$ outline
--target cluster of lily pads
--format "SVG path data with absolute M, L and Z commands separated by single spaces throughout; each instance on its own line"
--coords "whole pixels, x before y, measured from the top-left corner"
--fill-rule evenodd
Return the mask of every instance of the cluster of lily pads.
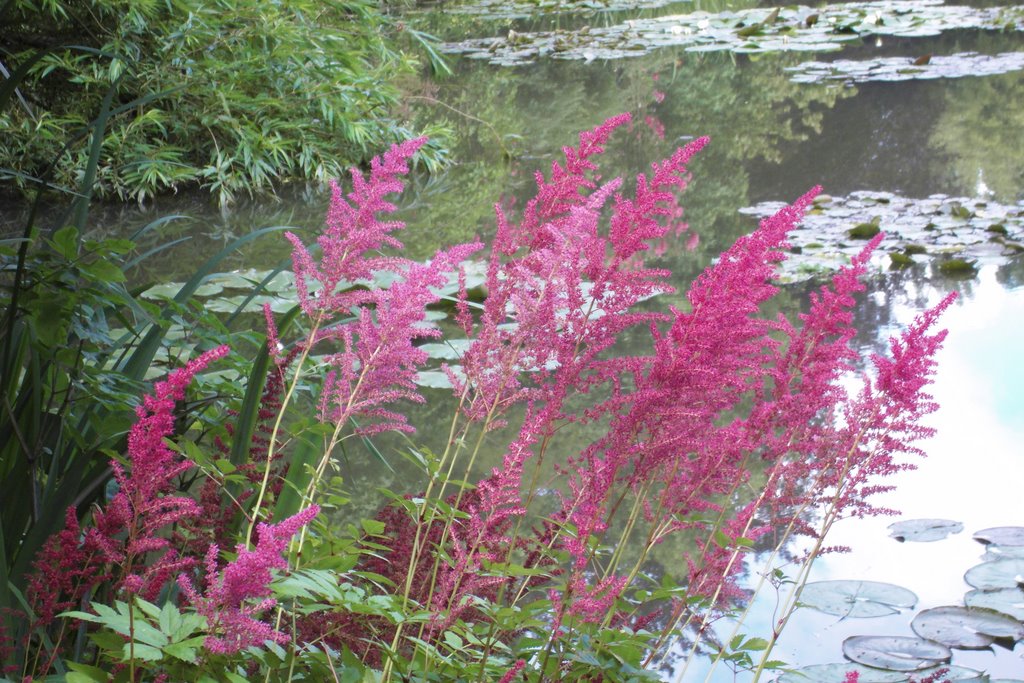
M 972 278 L 979 262 L 999 260 L 1024 252 L 1024 202 L 1008 205 L 977 199 L 936 194 L 924 199 L 907 198 L 890 192 L 856 191 L 845 197 L 819 195 L 801 225 L 790 234 L 791 253 L 780 267 L 781 281 L 790 282 L 812 279 L 836 270 L 862 249 L 865 241 L 884 231 L 886 235 L 876 255 L 875 266 L 901 268 L 929 261 L 940 275 Z M 780 202 L 763 202 L 740 212 L 761 218 L 771 215 L 784 205 Z
M 529 63 L 540 57 L 583 60 L 612 59 L 646 54 L 662 47 L 682 47 L 690 51 L 730 51 L 740 53 L 791 51 L 831 51 L 841 49 L 844 42 L 855 41 L 870 35 L 909 37 L 931 36 L 956 29 L 1024 30 L 1024 6 L 977 8 L 942 4 L 942 0 L 923 0 L 908 2 L 897 0 L 882 0 L 875 2 L 837 4 L 820 7 L 794 6 L 716 12 L 698 12 L 632 20 L 609 26 L 562 31 L 510 32 L 505 36 L 445 43 L 442 48 L 445 52 L 483 59 L 499 65 L 515 65 Z
M 542 15 L 553 14 L 631 11 L 657 9 L 673 4 L 678 4 L 679 0 L 477 0 L 473 2 L 457 4 L 446 3 L 444 9 L 447 13 L 479 16 L 485 19 L 492 20 L 525 19 Z
M 298 297 L 293 273 L 289 270 L 269 270 L 246 269 L 211 275 L 195 290 L 194 295 L 206 311 L 225 316 L 258 315 L 266 305 L 276 314 L 284 314 L 294 307 Z M 435 325 L 449 316 L 459 289 L 458 277 L 452 274 L 447 285 L 437 290 L 440 302 L 425 313 L 425 324 Z M 441 343 L 428 343 L 420 347 L 438 364 L 460 358 L 469 340 L 451 339 Z M 482 297 L 482 286 L 485 280 L 486 264 L 481 261 L 466 261 L 461 266 L 465 274 L 465 283 L 471 306 Z M 157 360 L 165 360 L 171 353 L 190 352 L 189 331 L 179 325 L 168 330 L 165 337 L 174 348 L 158 351 Z M 168 282 L 151 286 L 143 292 L 142 297 L 156 302 L 173 300 L 184 285 L 179 282 Z M 420 386 L 439 388 L 451 387 L 447 375 L 439 369 L 421 371 L 419 381 Z M 351 283 L 352 288 L 388 288 L 398 275 L 388 272 L 377 272 L 374 279 Z M 153 367 L 154 376 L 160 374 L 160 367 Z
M 973 52 L 965 52 L 946 56 L 938 55 L 925 55 L 921 57 L 891 57 L 866 60 L 837 60 L 829 62 L 810 61 L 785 69 L 793 74 L 790 80 L 799 83 L 818 83 L 830 81 L 839 81 L 847 84 L 869 82 L 891 82 L 898 81 L 997 75 L 1024 69 L 1024 52 L 1010 52 L 993 55 L 986 55 Z
M 975 650 L 1001 646 L 1012 650 L 1024 635 L 1024 527 L 996 527 L 977 532 L 973 538 L 986 546 L 983 562 L 967 571 L 963 579 L 974 588 L 964 596 L 964 604 L 935 607 L 918 612 L 910 624 L 914 636 L 894 635 L 860 635 L 847 638 L 843 644 L 843 653 L 849 662 L 808 666 L 781 677 L 778 683 L 837 683 L 846 679 L 849 672 L 857 672 L 859 683 L 896 683 L 923 678 L 942 670 L 940 678 L 951 683 L 972 681 L 994 683 L 985 673 L 952 664 L 955 650 Z M 837 580 L 806 583 L 800 598 L 802 606 L 842 618 L 868 618 L 892 615 L 916 605 L 918 596 L 906 588 L 882 582 Z M 935 541 L 962 530 L 962 524 L 946 520 L 908 520 L 890 526 L 891 536 L 901 541 Z M 1009 678 L 1001 683 L 1013 683 Z

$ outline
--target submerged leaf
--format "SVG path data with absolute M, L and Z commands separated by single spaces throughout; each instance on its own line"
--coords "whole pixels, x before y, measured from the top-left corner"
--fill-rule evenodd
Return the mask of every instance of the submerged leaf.
M 950 660 L 952 653 L 950 649 L 944 645 L 920 638 L 892 636 L 853 636 L 843 641 L 843 654 L 854 662 L 885 669 L 910 672 L 922 670 Z
M 916 519 L 912 520 L 903 520 L 889 525 L 890 536 L 900 542 L 908 541 L 931 542 L 943 539 L 952 534 L 960 533 L 963 529 L 963 523 L 954 521 L 942 519 Z
M 884 616 L 898 613 L 900 608 L 911 608 L 917 603 L 917 597 L 912 591 L 893 584 L 869 581 L 836 580 L 830 581 L 811 582 L 805 585 L 800 600 L 803 605 L 825 613 L 842 617 L 865 618 Z

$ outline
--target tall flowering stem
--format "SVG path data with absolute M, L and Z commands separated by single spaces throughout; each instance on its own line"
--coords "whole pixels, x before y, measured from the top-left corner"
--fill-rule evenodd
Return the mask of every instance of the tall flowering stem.
M 204 643 L 207 650 L 215 654 L 234 654 L 249 646 L 260 646 L 268 640 L 282 644 L 290 641 L 290 636 L 277 630 L 258 617 L 278 603 L 270 596 L 271 569 L 286 569 L 289 565 L 283 556 L 292 538 L 318 514 L 319 506 L 310 506 L 299 513 L 276 524 L 261 523 L 258 527 L 258 538 L 252 550 L 240 543 L 236 548 L 236 557 L 221 569 L 218 561 L 219 549 L 215 544 L 210 546 L 205 559 L 206 589 L 201 593 L 187 573 L 178 575 L 178 583 L 188 601 L 198 613 L 206 618 L 208 634 Z
M 66 511 L 65 529 L 48 539 L 33 563 L 34 572 L 28 579 L 27 597 L 35 616 L 34 627 L 48 627 L 60 612 L 79 607 L 82 600 L 106 583 L 114 589 L 152 601 L 175 575 L 194 566 L 196 559 L 183 553 L 172 543 L 170 531 L 177 525 L 191 521 L 201 510 L 193 499 L 176 494 L 176 480 L 196 465 L 171 449 L 164 441 L 174 434 L 176 403 L 184 399 L 186 389 L 196 374 L 212 362 L 227 355 L 229 347 L 221 346 L 205 353 L 170 373 L 167 379 L 157 382 L 152 395 L 147 395 L 136 409 L 137 420 L 129 431 L 126 462 L 110 461 L 118 491 L 105 505 L 95 508 L 91 525 L 81 525 L 73 506 Z M 48 671 L 61 646 L 59 638 L 49 661 L 39 670 Z
M 411 431 L 404 414 L 389 407 L 400 401 L 423 402 L 413 382 L 418 368 L 428 357 L 417 346 L 422 340 L 439 336 L 440 332 L 425 325 L 426 306 L 439 300 L 435 290 L 447 283 L 447 273 L 457 271 L 459 263 L 480 247 L 476 244 L 460 245 L 438 253 L 429 264 L 419 264 L 399 256 L 382 255 L 381 249 L 402 249 L 402 243 L 391 234 L 405 227 L 403 222 L 381 220 L 380 215 L 394 212 L 397 207 L 385 198 L 404 189 L 401 176 L 408 173 L 408 161 L 426 141 L 425 137 L 394 145 L 383 156 L 373 158 L 368 176 L 353 168 L 351 173 L 352 189 L 346 197 L 334 182 L 324 231 L 317 240 L 320 256 L 316 259 L 295 233 L 285 233 L 293 247 L 293 265 L 300 306 L 311 324 L 306 338 L 298 342 L 299 352 L 292 378 L 269 437 L 271 453 L 277 446 L 281 422 L 304 370 L 305 363 L 314 349 L 322 349 L 329 369 L 320 393 L 319 418 L 335 426 L 305 490 L 305 499 L 311 502 L 344 428 L 360 418 L 359 434 L 368 435 L 390 430 Z M 387 289 L 359 286 L 384 274 L 395 275 L 395 282 Z M 267 490 L 270 473 L 269 458 L 254 509 L 259 510 Z M 270 320 L 267 343 L 277 343 L 277 334 Z M 257 520 L 254 514 L 247 536 L 250 540 Z

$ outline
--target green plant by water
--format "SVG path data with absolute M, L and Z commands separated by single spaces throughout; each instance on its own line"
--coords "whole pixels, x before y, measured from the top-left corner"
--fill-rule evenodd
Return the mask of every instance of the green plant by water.
M 88 242 L 75 227 L 44 236 L 32 231 L 4 246 L 8 272 L 4 333 L 3 428 L 11 436 L 0 456 L 6 490 L 0 538 L 3 664 L 10 679 L 243 681 L 248 680 L 657 680 L 667 658 L 682 657 L 677 670 L 706 653 L 759 676 L 783 665 L 770 655 L 832 525 L 842 517 L 883 513 L 870 502 L 888 474 L 910 467 L 928 430 L 918 420 L 936 408 L 926 391 L 944 334 L 932 328 L 952 295 L 901 333 L 855 391 L 840 381 L 855 360 L 851 309 L 877 236 L 813 297 L 808 311 L 794 318 L 763 316 L 790 232 L 813 202 L 816 189 L 761 222 L 675 299 L 666 272 L 645 264 L 651 250 L 683 232 L 677 201 L 689 161 L 708 141 L 701 137 L 654 166 L 627 191 L 621 179 L 600 179 L 597 161 L 607 140 L 630 116 L 620 115 L 581 135 L 516 216 L 499 208 L 494 243 L 449 246 L 424 263 L 401 257 L 400 222 L 384 220 L 422 138 L 394 146 L 345 192 L 335 184 L 324 231 L 312 247 L 289 232 L 298 302 L 284 315 L 264 308 L 265 335 L 234 336 L 216 318 L 190 310 L 190 295 L 214 269 L 217 256 L 162 307 L 135 297 L 124 275 L 136 262 L 128 241 Z M 811 539 L 774 632 L 748 635 L 742 620 L 744 558 L 759 542 L 779 552 L 799 534 Z M 383 432 L 403 432 L 423 485 L 382 493 L 388 502 L 369 518 L 351 515 L 353 492 L 339 475 L 339 457 L 391 458 L 374 443 Z M 430 344 L 441 340 L 454 351 L 443 373 L 455 404 L 446 422 L 410 425 L 405 407 L 431 399 L 416 384 Z M 195 355 L 167 365 L 168 375 L 150 388 L 143 383 L 166 333 L 178 321 Z M 484 264 L 483 298 L 470 294 L 465 270 L 471 258 Z M 654 563 L 655 550 L 672 539 L 685 549 L 671 568 Z M 418 446 L 415 428 L 447 435 L 437 452 Z M 647 350 L 626 353 L 618 343 L 626 334 L 648 336 Z M 566 447 L 559 435 L 581 425 L 593 439 Z M 732 619 L 735 633 L 723 644 L 712 625 Z M 494 451 L 501 465 L 480 475 L 477 463 Z M 653 297 L 671 306 L 639 305 Z

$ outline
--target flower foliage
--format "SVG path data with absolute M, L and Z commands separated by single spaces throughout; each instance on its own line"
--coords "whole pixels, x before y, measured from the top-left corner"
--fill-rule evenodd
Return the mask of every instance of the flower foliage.
M 282 555 L 292 538 L 319 513 L 319 507 L 314 505 L 291 517 L 276 524 L 261 523 L 258 527 L 259 536 L 254 548 L 250 550 L 240 543 L 236 548 L 236 558 L 218 571 L 218 546 L 211 545 L 206 556 L 206 591 L 200 594 L 187 574 L 180 574 L 178 582 L 187 599 L 206 620 L 211 635 L 206 638 L 205 645 L 211 653 L 231 654 L 250 646 L 260 645 L 269 640 L 281 643 L 288 642 L 289 637 L 259 619 L 259 615 L 277 604 L 270 594 L 271 569 L 286 569 L 288 564 Z
M 30 598 L 47 621 L 101 584 L 151 600 L 173 585 L 180 589 L 181 605 L 204 623 L 202 662 L 231 661 L 272 680 L 337 677 L 336 663 L 384 680 L 415 673 L 427 679 L 590 680 L 648 667 L 673 636 L 704 636 L 708 621 L 745 596 L 738 583 L 745 551 L 763 538 L 811 537 L 813 561 L 835 519 L 890 512 L 871 503 L 889 475 L 910 467 L 929 431 L 920 421 L 937 406 L 926 392 L 945 333 L 933 329 L 952 294 L 892 341 L 889 357 L 875 356 L 857 391 L 845 388 L 857 367 L 852 310 L 879 236 L 812 296 L 808 311 L 796 317 L 766 315 L 788 239 L 819 191 L 816 187 L 736 242 L 668 307 L 653 308 L 646 299 L 675 295 L 670 273 L 645 262 L 668 240 L 687 230 L 676 198 L 689 180 L 687 165 L 709 140 L 694 140 L 628 183 L 600 177 L 597 161 L 613 132 L 631 121 L 621 114 L 584 133 L 536 182 L 536 193 L 517 217 L 496 206 L 497 233 L 486 259 L 485 300 L 469 301 L 463 265 L 482 245 L 451 246 L 422 264 L 400 256 L 402 222 L 385 219 L 422 139 L 393 146 L 363 174 L 354 170 L 349 194 L 334 183 L 325 229 L 313 249 L 289 232 L 303 329 L 292 341 L 267 310 L 269 375 L 240 477 L 243 492 L 208 474 L 196 499 L 173 488 L 194 465 L 169 447 L 175 408 L 192 376 L 227 349 L 208 352 L 155 387 L 129 437 L 127 462 L 111 464 L 119 490 L 88 527 L 69 509 L 66 529 L 47 544 Z M 451 281 L 459 282 L 454 317 L 465 351 L 448 373 L 457 403 L 449 424 L 426 426 L 449 435 L 442 454 L 418 455 L 426 489 L 400 491 L 370 520 L 325 534 L 306 528 L 322 506 L 344 506 L 326 475 L 338 445 L 353 436 L 413 431 L 402 405 L 424 401 L 415 379 L 428 357 L 421 343 L 444 335 L 426 313 Z M 293 395 L 313 386 L 318 407 L 314 463 L 291 445 Z M 687 542 L 660 583 L 647 570 L 654 550 L 672 537 Z M 285 553 L 297 563 L 286 600 L 274 593 L 273 573 L 290 569 Z M 247 512 L 248 532 L 230 526 L 236 508 Z M 494 448 L 491 471 L 481 473 L 477 455 Z M 563 430 L 588 435 L 589 441 L 556 438 Z M 278 658 L 279 646 L 291 648 L 286 667 Z M 153 665 L 156 677 L 179 670 Z M 311 364 L 324 379 L 308 383 Z M 236 540 L 234 555 L 220 552 Z

